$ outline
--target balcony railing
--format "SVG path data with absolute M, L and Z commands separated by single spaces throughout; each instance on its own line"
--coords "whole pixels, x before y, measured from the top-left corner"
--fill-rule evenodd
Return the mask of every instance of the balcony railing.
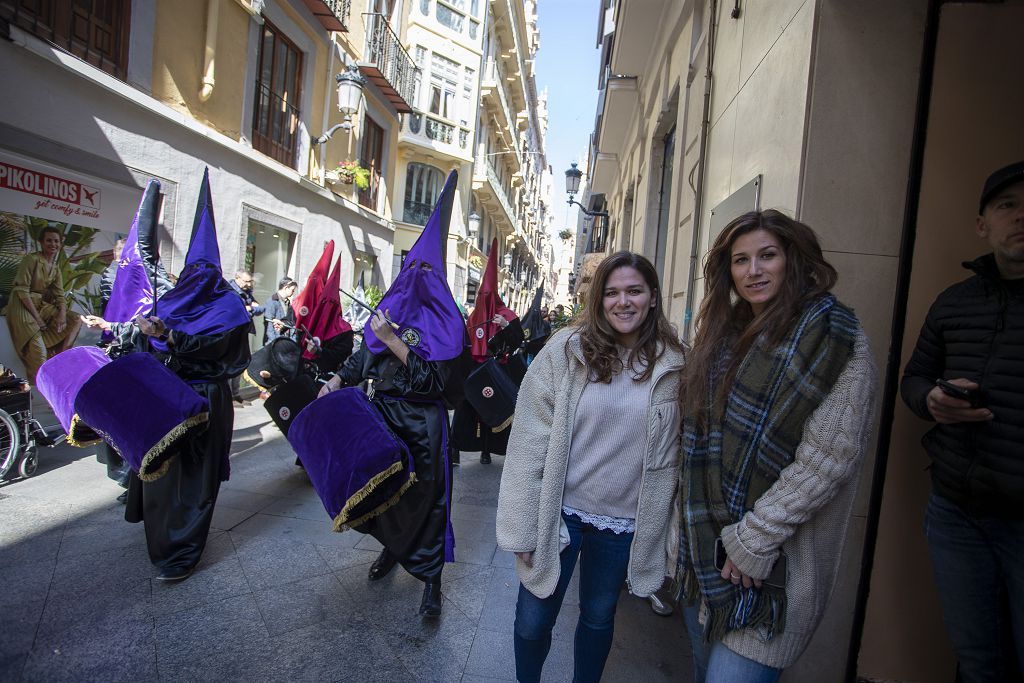
M 405 128 L 414 135 L 421 135 L 432 141 L 448 144 L 458 144 L 460 149 L 465 150 L 469 147 L 470 130 L 466 129 L 417 111 L 414 111 L 405 118 Z
M 454 126 L 433 118 L 427 116 L 426 121 L 426 134 L 427 138 L 432 140 L 451 144 L 453 139 L 453 134 L 455 130 Z
M 515 229 L 517 216 L 509 201 L 499 178 L 497 174 L 489 160 L 482 163 L 478 160 L 478 165 L 486 166 L 486 174 L 495 194 L 503 208 L 510 224 Z
M 513 127 L 515 122 L 511 115 L 511 112 L 505 92 L 505 78 L 502 70 L 493 58 L 489 58 L 485 64 L 482 76 L 482 83 L 493 83 L 493 87 L 497 92 L 499 101 L 508 126 Z
M 349 27 L 351 0 L 304 0 L 304 3 L 326 30 L 330 31 L 347 32 Z
M 384 15 L 377 13 L 368 13 L 363 15 L 366 20 L 367 48 L 365 57 L 366 61 L 360 64 L 361 70 L 381 91 L 399 113 L 412 113 L 411 105 L 414 95 L 414 77 L 417 67 L 409 54 L 401 44 L 399 39 Z

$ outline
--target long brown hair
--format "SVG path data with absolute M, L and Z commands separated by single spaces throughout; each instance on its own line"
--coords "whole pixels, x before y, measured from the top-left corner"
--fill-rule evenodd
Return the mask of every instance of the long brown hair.
M 717 403 L 724 400 L 739 365 L 755 341 L 763 334 L 769 344 L 779 344 L 808 302 L 828 292 L 837 280 L 837 272 L 824 258 L 817 237 L 810 227 L 776 210 L 747 212 L 730 222 L 719 235 L 705 260 L 705 295 L 696 320 L 697 332 L 684 371 L 681 393 L 681 404 L 686 415 L 695 417 L 706 426 L 710 375 L 724 347 L 733 352 L 722 382 L 715 389 L 713 400 Z M 785 275 L 776 294 L 756 317 L 749 303 L 738 296 L 734 288 L 731 271 L 732 247 L 740 236 L 760 230 L 768 232 L 778 240 L 786 258 Z
M 589 295 L 586 300 L 578 331 L 584 358 L 594 381 L 609 383 L 614 374 L 624 369 L 620 360 L 615 333 L 605 316 L 603 305 L 604 291 L 608 279 L 613 271 L 622 267 L 632 267 L 640 273 L 650 290 L 653 304 L 641 326 L 638 341 L 629 354 L 628 365 L 632 371 L 641 370 L 635 379 L 646 382 L 651 376 L 656 362 L 668 346 L 681 352 L 683 348 L 664 312 L 657 272 L 649 260 L 637 253 L 621 251 L 613 254 L 600 263 L 595 273 Z

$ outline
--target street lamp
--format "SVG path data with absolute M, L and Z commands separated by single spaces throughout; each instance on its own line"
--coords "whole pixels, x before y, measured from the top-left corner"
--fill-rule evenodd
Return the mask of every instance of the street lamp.
M 470 214 L 467 220 L 467 232 L 468 236 L 471 240 L 475 240 L 481 224 L 481 218 L 475 211 Z
M 608 212 L 594 212 L 587 210 L 585 206 L 574 200 L 574 195 L 578 192 L 583 172 L 577 168 L 577 164 L 575 162 L 571 164 L 571 168 L 565 171 L 566 183 L 566 191 L 569 196 L 568 203 L 570 205 L 576 204 L 584 214 L 591 217 L 598 216 L 608 217 Z
M 507 252 L 503 258 L 504 267 L 507 269 L 511 268 L 513 258 L 511 252 Z
M 325 143 L 339 129 L 349 130 L 353 127 L 352 118 L 358 114 L 363 95 L 363 90 L 367 80 L 360 72 L 357 66 L 352 63 L 347 70 L 336 75 L 338 108 L 339 112 L 343 115 L 343 122 L 334 126 L 321 136 L 311 138 L 311 144 L 316 145 Z

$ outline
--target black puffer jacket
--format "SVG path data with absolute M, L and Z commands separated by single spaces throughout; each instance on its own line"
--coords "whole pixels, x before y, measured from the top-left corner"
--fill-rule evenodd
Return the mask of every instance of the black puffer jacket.
M 931 307 L 902 380 L 901 390 L 904 400 L 919 417 L 932 420 L 925 401 L 937 378 L 964 378 L 977 382 L 985 393 L 985 405 L 995 414 L 992 421 L 937 425 L 921 440 L 932 460 L 933 489 L 974 515 L 1024 519 L 1024 280 L 1000 280 L 994 256 L 990 254 L 963 265 L 977 274 L 943 291 Z

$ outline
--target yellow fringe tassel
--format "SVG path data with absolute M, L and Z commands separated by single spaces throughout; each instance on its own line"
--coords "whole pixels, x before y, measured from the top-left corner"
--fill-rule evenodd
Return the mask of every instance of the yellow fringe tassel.
M 514 413 L 512 415 L 499 425 L 490 429 L 494 433 L 498 433 L 510 427 L 513 421 L 514 417 Z
M 354 529 L 369 520 L 381 514 L 397 503 L 401 497 L 417 480 L 414 473 L 408 481 L 404 483 L 396 493 L 388 500 L 372 511 L 360 517 L 355 520 L 340 524 L 336 518 L 334 531 L 341 532 L 350 529 Z M 341 517 L 339 512 L 339 518 Z
M 100 442 L 102 439 L 98 437 L 94 439 L 82 440 L 75 435 L 79 432 L 79 427 L 86 429 L 90 429 L 80 418 L 76 412 L 72 417 L 66 441 L 70 445 L 77 447 L 86 447 Z
M 207 411 L 188 418 L 172 429 L 145 454 L 140 465 L 138 476 L 142 481 L 147 482 L 155 481 L 165 474 L 169 467 L 169 461 L 162 462 L 159 468 L 151 472 L 149 468 L 153 461 L 177 440 L 183 436 L 191 429 L 201 424 L 208 422 L 209 416 Z
M 376 487 L 389 477 L 395 475 L 403 469 L 403 463 L 399 460 L 373 477 L 347 500 L 341 511 L 337 514 L 334 520 L 334 531 L 340 531 L 356 526 L 378 514 L 392 505 L 397 499 L 415 479 L 415 473 L 403 486 L 394 498 L 375 510 L 370 512 L 354 521 L 349 521 L 348 517 L 354 507 L 361 502 L 374 491 Z

